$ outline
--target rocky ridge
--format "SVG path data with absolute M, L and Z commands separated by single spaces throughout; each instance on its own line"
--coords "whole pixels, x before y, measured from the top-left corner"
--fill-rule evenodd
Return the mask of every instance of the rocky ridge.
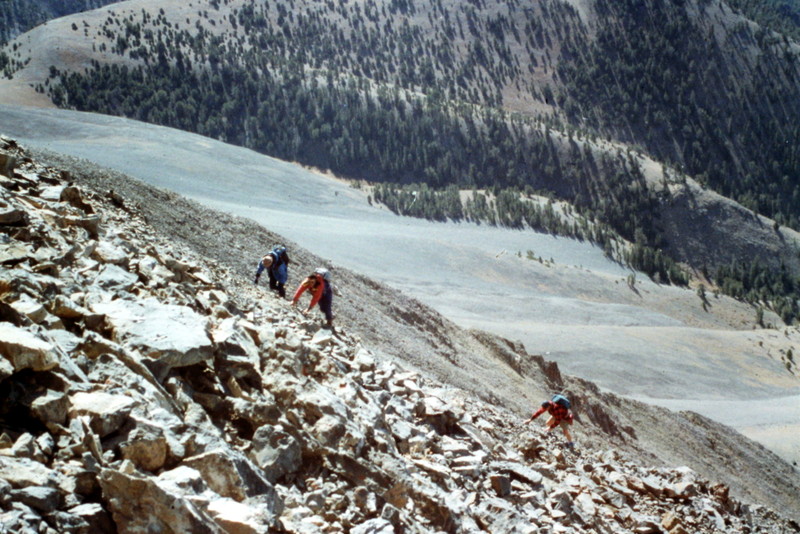
M 0 400 L 0 531 L 32 533 L 127 532 L 564 532 L 794 532 L 800 526 L 766 507 L 747 504 L 731 496 L 727 486 L 709 481 L 687 467 L 649 467 L 603 447 L 566 448 L 555 437 L 513 427 L 516 415 L 378 355 L 348 329 L 332 334 L 276 298 L 244 300 L 233 298 L 218 281 L 226 269 L 154 234 L 132 202 L 111 191 L 101 193 L 70 184 L 70 174 L 34 163 L 12 140 L 0 139 L 0 153 Z

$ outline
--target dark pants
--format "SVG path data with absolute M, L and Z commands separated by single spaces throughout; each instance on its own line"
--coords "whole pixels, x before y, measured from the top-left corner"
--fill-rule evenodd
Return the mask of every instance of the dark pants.
M 269 284 L 270 290 L 277 291 L 281 298 L 286 298 L 286 293 L 284 283 L 278 281 L 274 274 L 272 270 L 268 270 Z
M 332 306 L 333 292 L 330 284 L 326 283 L 321 297 L 318 303 L 319 308 L 324 314 L 329 325 L 332 324 L 333 317 L 332 310 Z

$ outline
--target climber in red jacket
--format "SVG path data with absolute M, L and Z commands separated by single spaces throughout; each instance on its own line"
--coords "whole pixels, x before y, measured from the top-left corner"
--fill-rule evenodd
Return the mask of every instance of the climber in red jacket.
M 574 417 L 569 408 L 557 402 L 551 401 L 544 401 L 537 411 L 533 413 L 531 417 L 525 421 L 525 425 L 529 423 L 545 412 L 549 412 L 550 416 L 545 424 L 546 428 L 546 432 L 550 432 L 558 426 L 560 426 L 567 440 L 567 447 L 573 447 L 574 445 L 568 426 L 573 424 Z

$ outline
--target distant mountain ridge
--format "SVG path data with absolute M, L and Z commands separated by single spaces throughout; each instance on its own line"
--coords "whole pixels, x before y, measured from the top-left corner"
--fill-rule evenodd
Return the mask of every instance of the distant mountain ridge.
M 11 38 L 51 19 L 100 7 L 113 3 L 119 0 L 4 0 L 0 5 L 0 43 L 6 41 Z
M 0 529 L 16 532 L 122 532 L 165 531 L 201 533 L 358 532 L 619 532 L 775 533 L 797 532 L 797 475 L 790 465 L 739 434 L 691 412 L 673 413 L 600 391 L 594 383 L 561 374 L 557 364 L 525 352 L 518 344 L 481 332 L 462 330 L 427 307 L 371 279 L 340 268 L 334 274 L 350 296 L 337 299 L 337 336 L 241 274 L 253 267 L 251 253 L 284 239 L 251 221 L 224 214 L 81 160 L 49 153 L 53 168 L 6 137 L 0 137 L 0 185 L 5 197 L 0 304 L 0 427 L 2 431 Z M 556 437 L 523 425 L 533 398 L 568 388 L 576 414 L 577 447 L 567 447 Z M 305 273 L 325 260 L 293 245 L 292 268 Z
M 63 23 L 63 31 L 83 47 L 81 53 L 46 66 L 33 84 L 60 106 L 126 116 L 185 129 L 354 178 L 409 185 L 420 183 L 437 190 L 491 188 L 510 200 L 536 192 L 570 203 L 597 227 L 578 234 L 660 281 L 686 282 L 674 263 L 683 262 L 706 283 L 776 309 L 789 322 L 798 315 L 798 263 L 794 243 L 775 254 L 730 257 L 725 236 L 693 254 L 667 227 L 676 198 L 691 178 L 767 218 L 781 240 L 781 226 L 800 227 L 800 190 L 800 65 L 797 42 L 751 21 L 722 1 L 546 1 L 509 4 L 487 0 L 458 3 L 410 1 L 297 2 L 289 6 L 267 2 L 200 2 L 194 7 L 167 1 L 156 11 L 146 2 L 130 2 Z M 504 202 L 502 218 L 486 222 L 519 224 L 554 232 L 563 231 L 539 223 L 522 202 Z M 742 12 L 767 20 L 768 10 L 741 3 Z M 649 157 L 662 167 L 648 173 L 640 166 Z M 8 56 L 23 61 L 25 55 L 15 50 Z

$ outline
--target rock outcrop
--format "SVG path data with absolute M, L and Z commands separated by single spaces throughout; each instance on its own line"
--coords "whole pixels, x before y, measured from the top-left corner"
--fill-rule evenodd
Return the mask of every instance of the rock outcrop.
M 224 533 L 555 532 L 639 533 L 800 532 L 798 524 L 765 507 L 739 502 L 724 485 L 709 482 L 689 468 L 650 467 L 636 463 L 610 449 L 566 448 L 557 437 L 511 424 L 519 418 L 470 394 L 431 379 L 376 354 L 350 330 L 328 331 L 273 296 L 243 305 L 216 283 L 214 272 L 190 250 L 159 240 L 127 199 L 74 186 L 65 173 L 36 164 L 12 141 L 0 138 L 0 150 L 9 163 L 0 184 L 0 531 L 27 533 L 160 532 Z

